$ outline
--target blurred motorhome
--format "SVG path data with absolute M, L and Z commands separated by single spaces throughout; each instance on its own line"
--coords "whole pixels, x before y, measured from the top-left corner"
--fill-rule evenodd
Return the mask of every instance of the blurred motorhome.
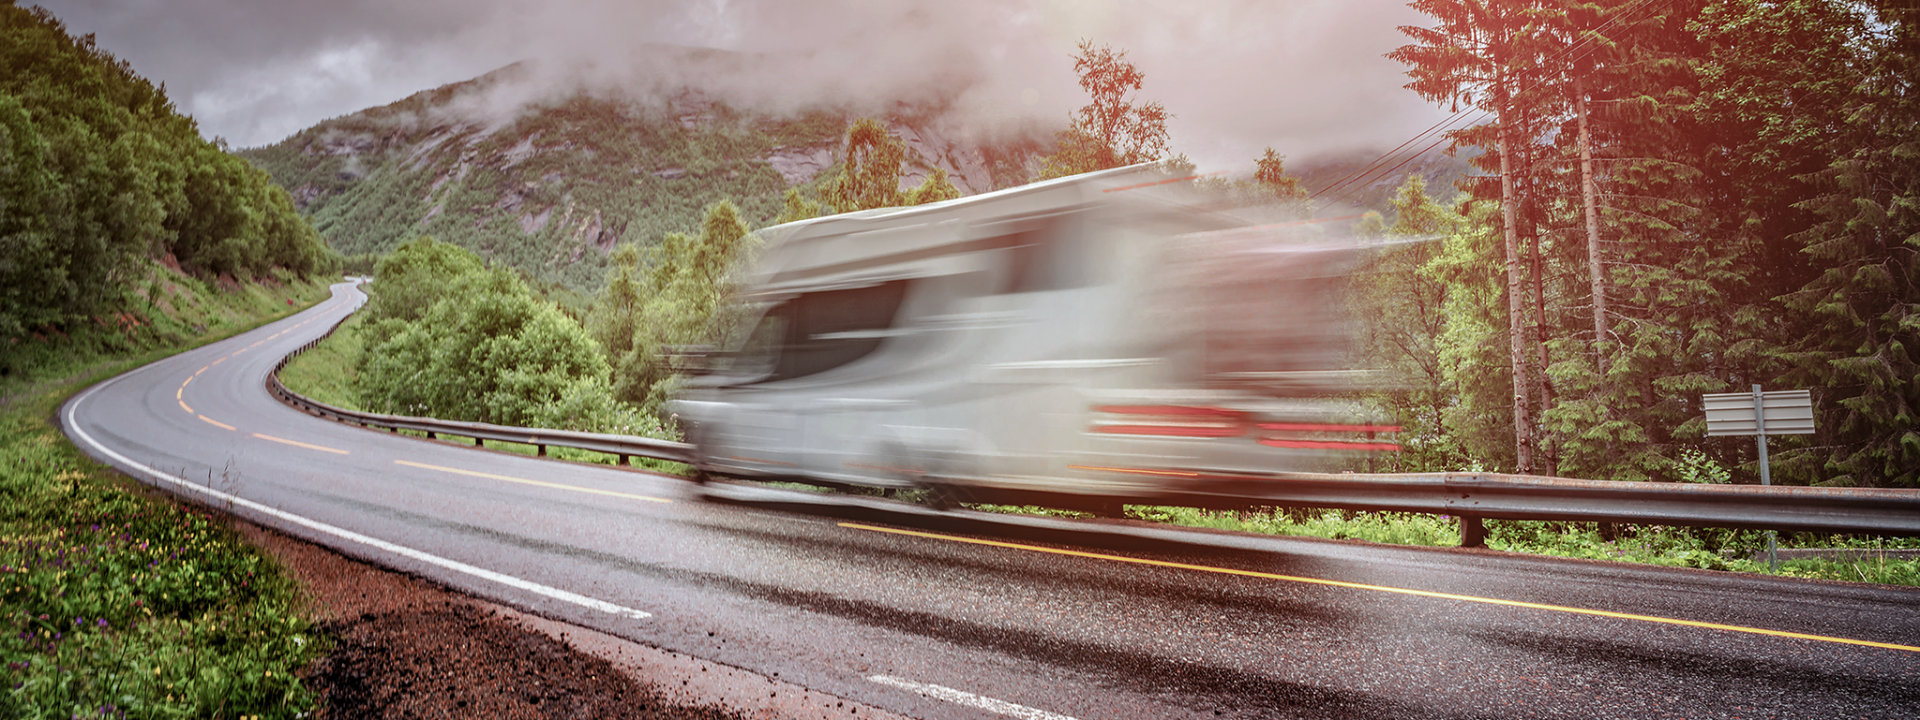
M 1357 243 L 1301 238 L 1287 226 L 1252 226 L 1212 208 L 1184 184 L 1146 165 L 1070 177 L 926 206 L 857 212 L 788 224 L 765 230 L 768 246 L 744 293 L 751 319 L 670 407 L 697 448 L 699 474 L 799 481 L 824 485 L 931 489 L 938 505 L 959 500 L 1081 506 L 1113 501 L 1148 502 L 1212 477 L 1349 469 L 1366 454 L 1395 450 L 1391 428 L 1372 421 L 1342 396 L 1361 375 L 1348 366 L 1343 285 L 1368 250 Z

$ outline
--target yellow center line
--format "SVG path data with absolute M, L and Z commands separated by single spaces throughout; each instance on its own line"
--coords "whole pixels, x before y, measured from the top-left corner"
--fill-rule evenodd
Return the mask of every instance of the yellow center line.
M 207 366 L 209 368 L 220 363 L 225 361 L 229 357 L 223 357 L 214 361 Z
M 185 403 L 183 399 L 178 399 L 179 404 L 184 410 L 190 414 L 195 414 L 195 411 L 189 406 Z
M 216 426 L 231 431 L 237 430 L 235 427 L 225 424 L 202 415 L 198 415 L 199 419 Z
M 1920 647 L 1863 640 L 1626 613 L 1384 586 L 1146 559 L 971 538 L 842 522 L 840 527 L 915 537 L 1094 559 L 1319 585 L 1550 611 L 1681 626 L 1916 652 L 1920 652 Z
M 673 502 L 667 499 L 647 496 L 533 480 L 420 463 L 403 460 L 394 460 L 396 464 L 451 473 L 537 486 L 640 500 L 652 502 L 667 503 Z
M 270 436 L 258 433 L 252 433 L 253 437 L 289 445 L 320 451 L 344 455 L 350 454 L 349 451 L 323 446 L 309 444 L 291 440 Z

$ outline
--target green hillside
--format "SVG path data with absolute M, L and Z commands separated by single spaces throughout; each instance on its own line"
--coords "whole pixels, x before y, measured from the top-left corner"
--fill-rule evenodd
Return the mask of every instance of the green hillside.
M 822 108 L 795 116 L 775 117 L 739 110 L 689 90 L 665 102 L 634 102 L 583 93 L 525 107 L 508 120 L 488 121 L 470 110 L 497 89 L 526 80 L 528 68 L 517 64 L 473 80 L 425 91 L 393 104 L 322 122 L 279 143 L 241 152 L 291 192 L 301 210 L 336 249 L 347 254 L 384 253 L 422 234 L 460 245 L 540 281 L 586 291 L 602 283 L 608 253 L 622 241 L 652 246 L 665 234 L 698 226 L 708 205 L 730 199 L 753 227 L 768 225 L 780 214 L 782 195 L 790 185 L 810 189 L 832 175 L 851 114 Z M 910 147 L 904 181 L 915 185 L 933 168 L 944 168 L 962 192 L 975 193 L 1023 183 L 1040 144 L 1016 139 L 997 147 L 968 147 L 939 137 L 937 113 L 904 113 L 889 119 L 889 129 Z
M 307 275 L 333 271 L 339 260 L 295 211 L 289 197 L 263 173 L 201 138 L 193 120 L 179 114 L 165 91 L 95 44 L 92 36 L 73 38 L 58 19 L 39 7 L 28 9 L 0 1 L 0 179 L 0 341 L 9 347 L 27 338 L 66 334 L 119 313 L 137 310 L 150 263 L 157 260 L 222 284 L 282 274 Z

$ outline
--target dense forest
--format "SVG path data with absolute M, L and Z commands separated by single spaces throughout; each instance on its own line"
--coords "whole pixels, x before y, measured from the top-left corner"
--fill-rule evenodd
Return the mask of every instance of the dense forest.
M 0 341 L 11 345 L 28 336 L 64 333 L 74 324 L 129 309 L 155 261 L 174 263 L 189 274 L 242 281 L 285 273 L 301 276 L 333 271 L 339 259 L 295 210 L 287 193 L 247 162 L 202 139 L 194 122 L 178 113 L 164 91 L 94 44 L 92 37 L 72 38 L 61 22 L 42 8 L 21 8 L 6 0 L 0 11 L 0 139 Z
M 1401 276 L 1374 342 L 1376 358 L 1417 380 L 1388 398 L 1409 427 L 1406 470 L 1490 469 L 1624 480 L 1750 481 L 1757 476 L 1752 438 L 1704 438 L 1702 393 L 1811 388 L 1818 411 L 1818 434 L 1774 438 L 1773 477 L 1791 482 L 1846 486 L 1920 486 L 1920 132 L 1920 10 L 1896 0 L 1678 0 L 1674 2 L 1417 0 L 1432 26 L 1403 28 L 1413 41 L 1390 55 L 1408 65 L 1411 89 L 1470 120 L 1445 136 L 1454 151 L 1472 150 L 1481 174 L 1462 183 L 1460 199 L 1448 188 L 1410 184 L 1397 199 L 1396 234 L 1439 238 L 1397 259 Z

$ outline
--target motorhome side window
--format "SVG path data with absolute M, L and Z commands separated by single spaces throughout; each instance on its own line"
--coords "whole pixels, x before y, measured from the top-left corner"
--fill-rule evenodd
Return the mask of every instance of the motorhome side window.
M 1094 282 L 1094 259 L 1089 254 L 1081 223 L 1055 220 L 1033 228 L 1001 237 L 1001 255 L 1004 259 L 1004 279 L 999 292 L 1007 294 L 1079 288 Z
M 886 337 L 904 297 L 907 281 L 900 280 L 867 287 L 806 293 L 792 298 L 769 310 L 749 337 L 742 354 L 770 354 L 762 362 L 773 369 L 762 381 L 775 381 L 809 376 L 848 364 L 873 352 Z

